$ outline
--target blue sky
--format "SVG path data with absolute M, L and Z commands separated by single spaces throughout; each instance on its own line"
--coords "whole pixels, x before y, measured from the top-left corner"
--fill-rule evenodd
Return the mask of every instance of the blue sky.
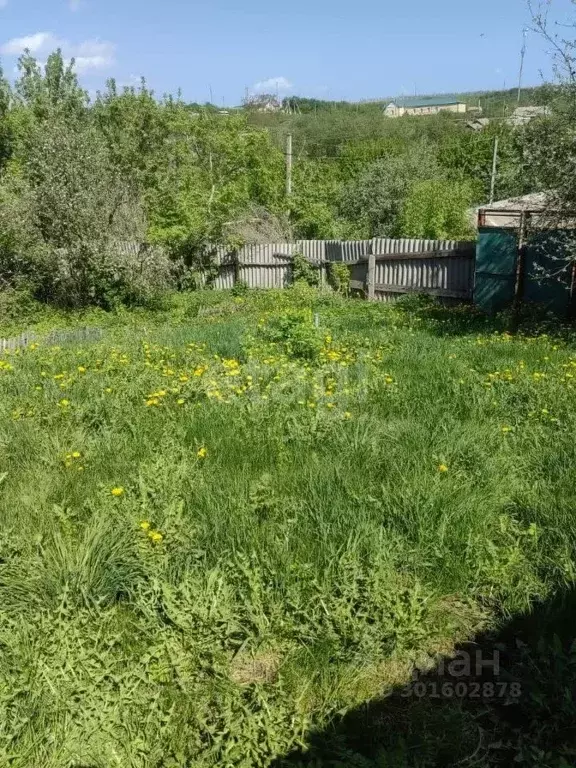
M 248 87 L 253 92 L 268 90 L 322 98 L 358 100 L 418 92 L 425 93 L 512 87 L 517 81 L 522 29 L 530 21 L 525 0 L 400 0 L 289 0 L 113 0 L 0 0 L 0 59 L 7 74 L 12 75 L 19 51 L 27 44 L 40 61 L 59 44 L 67 56 L 76 56 L 83 84 L 93 92 L 110 76 L 127 85 L 143 74 L 158 93 L 175 92 L 179 86 L 187 100 L 208 101 L 211 88 L 215 103 L 238 104 Z M 534 84 L 551 71 L 546 48 L 536 35 L 529 33 L 524 82 Z M 571 5 L 570 0 L 549 0 L 556 17 L 565 19 Z

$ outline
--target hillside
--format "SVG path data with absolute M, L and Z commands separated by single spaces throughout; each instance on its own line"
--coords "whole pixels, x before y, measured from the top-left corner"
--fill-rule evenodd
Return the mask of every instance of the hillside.
M 397 95 L 355 102 L 351 101 L 333 101 L 294 96 L 285 98 L 282 103 L 285 112 L 297 114 L 309 114 L 343 112 L 359 114 L 376 114 L 390 102 L 400 100 L 405 96 Z M 501 117 L 511 113 L 518 105 L 518 89 L 515 87 L 507 90 L 487 90 L 450 93 L 466 103 L 470 107 L 480 107 L 487 116 Z M 547 104 L 550 99 L 550 87 L 547 83 L 539 86 L 529 86 L 522 89 L 520 102 L 522 106 Z M 418 94 L 424 98 L 448 95 L 446 93 Z

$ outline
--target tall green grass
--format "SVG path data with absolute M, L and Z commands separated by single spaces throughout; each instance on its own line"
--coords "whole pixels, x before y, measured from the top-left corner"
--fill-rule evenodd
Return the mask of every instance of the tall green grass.
M 333 715 L 408 679 L 413 665 L 573 583 L 576 491 L 573 481 L 576 350 L 570 338 L 475 331 L 473 314 L 457 310 L 443 314 L 327 298 L 308 291 L 252 294 L 241 300 L 201 295 L 168 311 L 111 324 L 102 342 L 84 347 L 34 348 L 4 357 L 0 376 L 0 766 L 260 766 L 297 745 Z M 221 305 L 210 316 L 197 316 L 202 302 Z

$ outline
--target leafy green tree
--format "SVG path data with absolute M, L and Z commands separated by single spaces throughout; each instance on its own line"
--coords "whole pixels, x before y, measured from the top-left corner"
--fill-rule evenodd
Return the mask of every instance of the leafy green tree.
M 92 118 L 105 139 L 113 165 L 124 177 L 127 184 L 135 185 L 140 193 L 154 185 L 156 176 L 163 164 L 163 151 L 169 135 L 166 105 L 159 104 L 143 78 L 138 88 L 126 87 L 119 92 L 114 78 L 107 81 L 105 92 L 98 93 L 92 109 Z
M 472 238 L 473 232 L 470 219 L 467 212 L 472 203 L 473 193 L 472 186 L 466 182 L 456 182 L 439 179 L 430 179 L 415 183 L 405 201 L 399 222 L 399 232 L 402 236 L 425 239 L 463 239 Z
M 85 113 L 88 102 L 88 96 L 85 90 L 80 87 L 74 67 L 74 59 L 66 63 L 59 49 L 48 57 L 44 68 L 26 51 L 20 58 L 18 64 L 19 75 L 15 84 L 14 94 L 16 106 L 24 107 L 32 118 L 38 121 L 42 121 L 55 114 L 68 118 L 77 117 Z
M 2 68 L 0 65 L 0 174 L 11 153 L 12 145 L 12 131 L 9 119 L 9 112 L 11 104 L 12 95 L 9 82 L 4 77 Z
M 464 130 L 449 134 L 440 141 L 438 147 L 438 159 L 447 178 L 460 182 L 467 182 L 472 186 L 474 201 L 478 203 L 488 203 L 491 187 L 491 180 L 495 139 L 498 138 L 498 160 L 495 192 L 497 200 L 533 192 L 533 180 L 522 169 L 523 131 L 500 123 L 479 132 L 473 132 Z
M 5 237 L 4 246 L 10 250 L 12 264 L 20 262 L 24 274 L 29 277 L 38 296 L 61 304 L 76 306 L 92 303 L 108 306 L 115 301 L 134 296 L 148 279 L 148 288 L 156 289 L 166 277 L 161 260 L 141 262 L 139 272 L 128 254 L 122 252 L 121 241 L 143 240 L 145 223 L 137 200 L 133 199 L 111 163 L 105 142 L 94 126 L 82 121 L 57 117 L 35 127 L 27 156 L 10 167 L 0 188 L 0 227 Z
M 344 188 L 340 204 L 340 212 L 348 220 L 350 236 L 365 238 L 380 236 L 396 236 L 400 230 L 400 218 L 404 204 L 416 182 L 440 177 L 440 169 L 432 147 L 424 142 L 414 146 L 410 152 L 391 156 L 368 165 L 353 182 Z
M 296 236 L 303 239 L 328 239 L 341 237 L 342 232 L 338 218 L 338 204 L 340 191 L 342 183 L 338 166 L 334 162 L 317 160 L 303 160 L 296 163 L 294 170 L 294 194 L 290 202 L 291 213 Z
M 174 253 L 182 251 L 190 254 L 210 243 L 221 242 L 227 225 L 240 217 L 255 204 L 272 211 L 281 209 L 282 200 L 283 156 L 272 144 L 267 133 L 249 128 L 243 116 L 223 117 L 203 113 L 194 119 L 181 105 L 170 116 L 170 137 L 164 147 L 163 164 L 152 188 L 148 189 L 145 196 L 150 219 L 150 235 L 154 241 L 168 244 Z

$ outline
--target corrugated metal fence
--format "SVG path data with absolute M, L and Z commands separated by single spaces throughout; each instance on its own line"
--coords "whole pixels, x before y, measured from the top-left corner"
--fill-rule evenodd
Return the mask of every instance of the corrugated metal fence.
M 8 350 L 13 351 L 30 345 L 34 343 L 42 342 L 44 346 L 58 346 L 71 343 L 82 343 L 95 342 L 99 340 L 103 337 L 103 330 L 96 327 L 81 327 L 81 328 L 66 330 L 55 330 L 48 334 L 39 334 L 32 331 L 26 331 L 15 337 L 7 338 L 0 338 L 0 352 Z
M 450 299 L 471 300 L 473 291 L 475 263 L 475 243 L 456 241 L 405 240 L 376 239 L 373 243 L 373 252 L 376 256 L 375 267 L 375 298 L 382 301 L 394 300 L 400 294 L 413 292 L 424 293 Z
M 344 262 L 350 266 L 351 287 L 381 301 L 393 300 L 403 293 L 420 292 L 452 299 L 471 300 L 474 278 L 475 244 L 470 242 L 378 238 L 373 240 L 351 241 L 302 241 L 245 246 L 233 254 L 220 247 L 215 258 L 221 270 L 214 283 L 215 288 L 224 289 L 231 288 L 238 279 L 252 288 L 281 288 L 290 284 L 292 272 L 292 256 L 296 253 L 302 254 L 321 270 L 321 282 L 325 282 L 329 262 Z M 374 289 L 370 291 L 369 281 L 372 274 Z M 374 262 L 371 273 L 370 260 Z

